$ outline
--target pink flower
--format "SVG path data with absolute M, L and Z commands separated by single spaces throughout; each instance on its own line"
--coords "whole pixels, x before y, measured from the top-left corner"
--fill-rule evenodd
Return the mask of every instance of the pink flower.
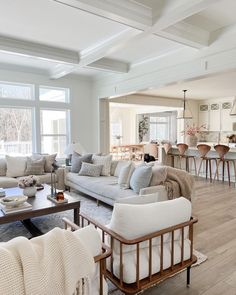
M 38 178 L 35 176 L 32 175 L 19 179 L 18 185 L 20 188 L 31 187 L 36 185 L 37 183 L 38 185 Z
M 204 131 L 206 130 L 206 126 L 204 125 L 198 126 L 200 127 L 196 126 L 194 125 L 196 124 L 191 125 L 193 126 L 187 125 L 185 130 L 181 131 L 181 134 L 190 135 L 194 135 L 199 134 Z

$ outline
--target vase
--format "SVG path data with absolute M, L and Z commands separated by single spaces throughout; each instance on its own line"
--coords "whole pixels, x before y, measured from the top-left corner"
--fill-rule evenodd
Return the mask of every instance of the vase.
M 193 147 L 197 146 L 198 139 L 196 135 L 187 135 L 186 138 L 186 142 L 189 147 Z
M 26 196 L 30 197 L 34 197 L 37 191 L 37 188 L 34 186 L 30 186 L 32 187 L 25 187 L 23 190 L 23 194 Z

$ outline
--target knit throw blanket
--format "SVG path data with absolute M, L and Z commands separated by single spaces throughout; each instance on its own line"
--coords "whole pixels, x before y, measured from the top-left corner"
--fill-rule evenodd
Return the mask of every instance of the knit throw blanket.
M 78 295 L 92 295 L 90 291 L 91 290 L 89 278 L 95 271 L 95 265 L 93 257 L 88 251 L 83 244 L 72 232 L 56 228 L 45 235 L 29 240 L 23 237 L 18 237 L 6 243 L 0 243 L 0 255 L 1 259 L 0 276 L 0 294 L 9 295 Z
M 194 186 L 194 177 L 188 173 L 186 171 L 167 166 L 166 165 L 167 175 L 166 179 L 164 183 L 168 194 L 168 198 L 171 199 L 181 196 L 185 197 L 191 201 L 191 196 Z

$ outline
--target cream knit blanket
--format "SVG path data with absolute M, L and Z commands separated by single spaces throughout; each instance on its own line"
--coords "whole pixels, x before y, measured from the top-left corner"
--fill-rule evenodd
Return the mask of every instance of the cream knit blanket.
M 169 200 L 177 197 L 182 196 L 190 200 L 191 202 L 191 197 L 194 187 L 194 177 L 187 172 L 186 171 L 167 166 L 166 165 L 167 175 L 166 179 L 164 183 L 164 184 L 167 190 Z M 175 184 L 177 183 L 178 185 Z
M 95 265 L 93 257 L 83 244 L 72 232 L 56 228 L 44 235 L 30 240 L 23 237 L 18 237 L 6 243 L 0 243 L 0 255 L 1 259 L 0 274 L 0 294 L 9 295 L 72 295 L 76 294 L 83 295 L 91 295 L 89 277 L 92 276 L 95 270 Z

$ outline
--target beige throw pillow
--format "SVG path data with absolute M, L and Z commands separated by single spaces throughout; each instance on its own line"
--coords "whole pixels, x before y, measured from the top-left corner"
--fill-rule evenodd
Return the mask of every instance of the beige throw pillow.
M 52 154 L 50 155 L 44 155 L 45 161 L 44 169 L 47 173 L 51 172 L 52 168 L 52 164 L 56 161 L 56 158 L 57 154 Z
M 127 164 L 131 163 L 131 161 L 121 160 L 119 160 L 114 173 L 114 176 L 119 177 L 120 172 L 122 168 L 127 166 Z
M 7 170 L 6 175 L 8 177 L 15 177 L 24 176 L 25 174 L 26 165 L 27 157 L 14 157 L 6 155 Z
M 121 189 L 126 189 L 130 188 L 130 179 L 132 175 L 133 171 L 134 173 L 135 168 L 132 162 L 129 162 L 125 165 L 127 166 L 122 167 L 119 174 L 118 183 Z
M 92 160 L 93 164 L 98 165 L 103 165 L 102 171 L 101 174 L 103 176 L 110 176 L 111 169 L 112 155 L 103 156 L 93 155 Z
M 41 159 L 33 160 L 32 158 L 28 157 L 27 158 L 27 159 L 25 175 L 40 175 L 44 174 L 44 171 L 45 159 L 43 156 Z

